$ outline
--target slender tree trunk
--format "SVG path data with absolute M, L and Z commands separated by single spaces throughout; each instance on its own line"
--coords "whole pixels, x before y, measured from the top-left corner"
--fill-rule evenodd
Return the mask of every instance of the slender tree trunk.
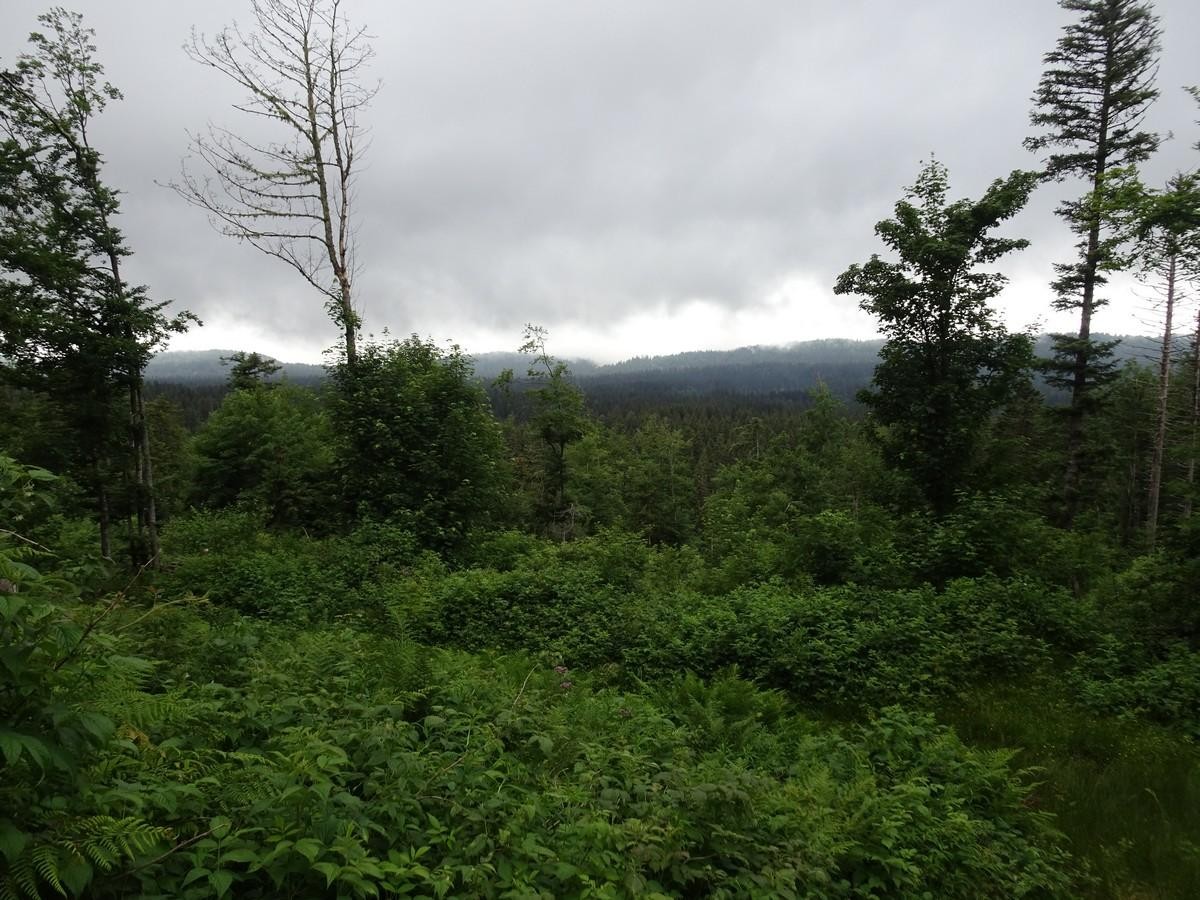
M 99 534 L 101 556 L 107 559 L 111 559 L 111 523 L 108 494 L 104 484 L 98 460 L 93 460 L 93 473 L 96 480 Z
M 144 503 L 146 528 L 150 566 L 157 567 L 161 548 L 159 539 L 152 459 L 148 424 L 145 412 L 142 373 L 138 370 L 134 387 L 135 402 L 137 411 L 138 435 L 140 451 L 140 462 L 139 479 L 146 491 Z
M 1068 414 L 1068 457 L 1064 480 L 1064 521 L 1069 527 L 1078 511 L 1080 484 L 1083 465 L 1084 437 L 1087 397 L 1092 386 L 1088 378 L 1091 361 L 1090 333 L 1095 304 L 1095 293 L 1098 264 L 1100 229 L 1099 216 L 1095 215 L 1089 228 L 1084 268 L 1078 337 L 1079 345 L 1076 350 L 1073 364 L 1071 402 Z M 1094 193 L 1100 190 L 1102 174 L 1097 174 L 1093 188 Z
M 1197 456 L 1200 451 L 1200 311 L 1198 311 L 1195 332 L 1192 345 L 1192 405 L 1190 419 L 1190 448 L 1186 474 L 1187 490 L 1185 494 L 1182 511 L 1183 518 L 1191 518 L 1193 506 L 1192 496 L 1196 478 Z
M 338 88 L 336 81 L 337 60 L 332 47 L 330 65 L 331 139 L 335 158 L 331 161 L 327 159 L 317 104 L 316 66 L 313 61 L 314 48 L 310 42 L 309 27 L 315 10 L 314 4 L 308 3 L 305 30 L 302 37 L 302 54 L 306 94 L 308 137 L 322 218 L 323 242 L 330 266 L 337 283 L 337 295 L 333 299 L 344 333 L 347 363 L 353 366 L 357 358 L 356 334 L 357 318 L 353 309 L 347 246 L 347 214 L 349 183 L 348 165 L 343 150 L 337 110 L 333 108 Z M 340 193 L 338 230 L 335 237 L 331 194 L 327 170 L 331 162 L 337 173 Z
M 1163 464 L 1168 416 L 1168 397 L 1171 355 L 1173 309 L 1175 299 L 1177 264 L 1176 254 L 1172 254 L 1168 262 L 1165 319 L 1159 363 L 1159 375 L 1156 428 L 1150 472 L 1147 506 L 1146 538 L 1149 549 L 1154 550 L 1157 529 Z
M 1064 524 L 1070 526 L 1077 512 L 1079 503 L 1079 485 L 1082 467 L 1087 394 L 1091 386 L 1087 378 L 1091 355 L 1089 346 L 1091 323 L 1094 307 L 1095 287 L 1100 226 L 1097 218 L 1089 229 L 1078 337 L 1080 344 L 1075 353 L 1072 375 L 1071 403 L 1068 412 L 1067 441 L 1068 456 L 1063 489 L 1064 505 L 1063 514 Z
M 1090 331 L 1095 305 L 1095 292 L 1099 262 L 1101 215 L 1099 208 L 1094 205 L 1091 210 L 1084 267 L 1080 313 L 1079 342 L 1074 358 L 1071 401 L 1068 417 L 1067 449 L 1068 457 L 1063 490 L 1064 503 L 1063 514 L 1064 524 L 1070 527 L 1078 510 L 1083 458 L 1087 394 L 1092 386 L 1087 379 L 1091 362 Z M 1106 76 L 1101 102 L 1092 187 L 1092 202 L 1097 205 L 1107 169 L 1109 119 L 1111 112 L 1111 84 Z M 1106 70 L 1110 69 L 1114 48 L 1113 38 L 1109 36 L 1106 48 Z
M 136 496 L 136 483 L 133 479 L 133 473 L 127 468 L 123 468 L 123 475 L 125 486 L 125 504 L 123 512 L 123 516 L 126 528 L 126 541 L 131 563 L 136 567 L 137 561 L 142 555 L 139 549 L 140 527 L 138 520 L 139 505 Z
M 140 362 L 130 361 L 127 370 L 130 411 L 130 435 L 133 454 L 136 515 L 139 527 L 138 544 L 144 529 L 148 556 L 144 562 L 152 568 L 157 566 L 159 547 L 149 435 L 145 418 L 142 394 L 143 375 Z M 113 239 L 109 221 L 109 210 L 106 204 L 95 161 L 92 155 L 86 127 L 80 130 L 78 142 L 68 134 L 80 169 L 84 175 L 105 239 L 100 243 L 107 256 L 112 282 L 112 298 L 119 303 L 126 302 L 124 283 L 120 267 L 120 252 Z M 124 319 L 124 337 L 131 345 L 134 340 L 132 326 Z M 140 553 L 134 553 L 133 562 L 137 566 Z
M 351 294 L 351 285 L 348 277 L 339 276 L 341 299 L 341 315 L 343 319 L 347 363 L 352 367 L 357 359 L 357 345 L 356 341 L 357 329 L 357 317 L 353 308 Z

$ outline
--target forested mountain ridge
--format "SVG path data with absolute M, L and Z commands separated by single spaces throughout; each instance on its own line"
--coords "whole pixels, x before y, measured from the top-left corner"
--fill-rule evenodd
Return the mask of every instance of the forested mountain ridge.
M 721 389 L 745 392 L 770 389 L 770 376 L 732 374 L 729 369 L 745 374 L 757 369 L 782 375 L 776 390 L 808 390 L 816 385 L 810 378 L 799 384 L 788 372 L 865 372 L 869 376 L 877 362 L 883 340 L 826 339 L 777 345 L 754 345 L 728 350 L 697 350 L 657 356 L 641 356 L 602 365 L 586 359 L 565 358 L 573 376 L 581 382 L 634 375 L 641 376 L 680 373 L 681 382 L 700 372 L 717 378 L 721 372 L 730 374 L 721 381 Z M 227 381 L 230 369 L 221 361 L 237 351 L 216 349 L 200 351 L 162 351 L 151 358 L 146 369 L 147 381 L 206 384 Z M 478 378 L 491 380 L 507 369 L 522 377 L 532 361 L 528 355 L 513 352 L 495 351 L 467 355 Z M 1117 346 L 1118 359 L 1148 359 L 1155 351 L 1157 340 L 1142 336 L 1098 335 L 1098 339 L 1121 341 Z M 316 364 L 283 362 L 279 376 L 307 384 L 325 377 L 325 367 Z M 1051 342 L 1045 334 L 1036 341 L 1035 353 L 1049 353 Z
M 810 393 L 822 385 L 843 402 L 855 406 L 857 393 L 870 382 L 884 342 L 829 339 L 774 346 L 751 346 L 725 351 L 693 351 L 653 357 L 637 357 L 611 364 L 596 364 L 586 360 L 566 360 L 572 381 L 582 389 L 591 410 L 608 419 L 670 406 L 690 406 L 707 402 L 729 405 L 743 403 L 754 409 L 802 409 L 808 406 Z M 226 389 L 230 368 L 220 361 L 236 351 L 212 350 L 208 351 L 165 351 L 151 359 L 146 372 L 149 396 L 168 397 L 180 406 L 189 429 L 198 427 L 217 406 Z M 485 383 L 500 415 L 526 408 L 509 397 L 502 397 L 489 385 L 506 370 L 513 370 L 517 385 L 524 385 L 531 358 L 513 351 L 468 355 L 475 376 Z M 1118 366 L 1130 362 L 1147 363 L 1156 351 L 1153 338 L 1099 335 L 1102 340 L 1119 340 L 1113 355 Z M 279 371 L 267 380 L 285 379 L 297 384 L 317 385 L 328 376 L 325 367 L 303 363 L 282 363 Z M 1063 403 L 1067 397 L 1040 378 L 1035 381 L 1050 403 Z M 1052 340 L 1044 334 L 1036 341 L 1034 354 L 1049 356 Z
M 230 374 L 229 364 L 222 362 L 238 351 L 221 349 L 192 351 L 165 351 L 154 355 L 149 361 L 146 368 L 146 379 L 150 382 L 185 384 L 210 384 L 227 382 Z M 284 362 L 278 376 L 299 383 L 312 383 L 323 380 L 327 375 L 324 366 L 316 364 Z

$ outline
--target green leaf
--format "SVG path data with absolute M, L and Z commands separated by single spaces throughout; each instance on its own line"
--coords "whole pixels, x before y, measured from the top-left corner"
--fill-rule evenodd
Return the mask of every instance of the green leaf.
M 0 748 L 8 765 L 13 766 L 19 761 L 23 750 L 38 767 L 44 771 L 52 756 L 50 749 L 43 741 L 32 736 L 5 729 L 0 729 Z
M 28 836 L 17 828 L 9 819 L 2 819 L 0 823 L 0 853 L 3 853 L 10 865 L 20 856 L 28 841 Z
M 185 877 L 182 883 L 183 887 L 199 879 L 207 876 L 211 874 L 207 868 L 201 867 L 194 867 Z
M 0 728 L 0 752 L 4 755 L 5 761 L 8 766 L 15 766 L 21 757 L 22 749 L 22 744 L 15 733 Z
M 98 713 L 90 712 L 79 713 L 77 719 L 83 729 L 99 740 L 103 740 L 109 737 L 115 730 L 115 724 L 108 718 Z
M 322 844 L 313 838 L 304 838 L 296 842 L 293 849 L 305 857 L 312 864 L 320 854 L 322 850 Z
M 333 863 L 327 862 L 323 862 L 314 864 L 313 869 L 326 876 L 328 888 L 339 876 L 341 872 L 341 867 Z
M 570 879 L 578 875 L 580 870 L 575 866 L 569 863 L 560 861 L 555 864 L 553 868 L 556 877 L 565 881 Z
M 211 819 L 209 823 L 209 828 L 215 838 L 222 839 L 228 834 L 231 827 L 231 820 L 223 816 L 218 816 Z
M 0 619 L 7 621 L 11 621 L 16 615 L 27 603 L 27 598 L 17 594 L 0 594 Z
M 216 892 L 218 897 L 222 897 L 229 891 L 234 880 L 234 876 L 232 872 L 225 870 L 213 871 L 209 876 L 209 883 Z
M 60 866 L 59 875 L 64 885 L 75 895 L 82 895 L 93 875 L 93 867 L 84 857 L 74 854 L 70 854 L 65 863 Z
M 249 848 L 240 848 L 222 853 L 221 858 L 223 862 L 232 862 L 253 863 L 259 861 L 259 856 L 257 852 Z

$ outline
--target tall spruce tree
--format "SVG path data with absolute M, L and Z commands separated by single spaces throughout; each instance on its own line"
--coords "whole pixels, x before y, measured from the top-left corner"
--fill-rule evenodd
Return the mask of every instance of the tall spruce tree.
M 1158 93 L 1154 85 L 1157 70 L 1160 32 L 1150 4 L 1136 0 L 1060 0 L 1060 6 L 1079 17 L 1065 28 L 1055 48 L 1044 56 L 1046 66 L 1035 94 L 1031 123 L 1040 131 L 1024 143 L 1032 151 L 1052 150 L 1045 162 L 1045 175 L 1056 180 L 1082 178 L 1089 186 L 1084 196 L 1060 204 L 1059 214 L 1079 237 L 1077 260 L 1056 266 L 1054 309 L 1080 312 L 1077 335 L 1054 334 L 1054 356 L 1047 366 L 1051 382 L 1070 391 L 1067 433 L 1068 459 L 1063 481 L 1063 520 L 1069 524 L 1076 512 L 1083 457 L 1085 419 L 1095 399 L 1094 388 L 1112 376 L 1112 342 L 1097 342 L 1091 337 L 1093 313 L 1107 301 L 1096 294 L 1108 274 L 1122 266 L 1119 254 L 1120 236 L 1113 233 L 1107 181 L 1115 170 L 1133 166 L 1149 157 L 1159 145 L 1159 135 L 1142 129 L 1146 111 Z

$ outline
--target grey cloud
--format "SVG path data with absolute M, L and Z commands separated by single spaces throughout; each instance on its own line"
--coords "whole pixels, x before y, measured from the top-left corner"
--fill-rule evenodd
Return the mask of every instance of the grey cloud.
M 361 297 L 368 328 L 433 332 L 448 318 L 515 335 L 526 320 L 605 324 L 651 307 L 673 308 L 699 297 L 733 310 L 752 309 L 786 273 L 805 273 L 829 285 L 840 269 L 878 249 L 871 232 L 931 151 L 950 166 L 955 195 L 975 194 L 991 179 L 1037 162 L 1020 147 L 1041 62 L 1067 16 L 1049 0 L 1019 0 L 1004 4 L 935 0 L 906 4 L 871 2 L 644 2 L 566 3 L 544 0 L 442 4 L 357 0 L 348 11 L 374 34 L 381 91 L 366 118 L 372 133 L 369 162 L 360 179 Z M 124 223 L 136 251 L 136 276 L 204 316 L 222 310 L 269 324 L 279 335 L 334 335 L 317 298 L 284 267 L 211 233 L 199 213 L 153 183 L 171 178 L 187 143 L 184 132 L 214 121 L 240 128 L 229 87 L 188 61 L 179 49 L 192 25 L 210 32 L 248 12 L 239 0 L 165 3 L 89 0 L 77 4 L 98 33 L 101 60 L 128 98 L 107 115 L 102 136 L 111 179 L 125 189 Z M 1200 28 L 1200 9 L 1190 0 L 1160 0 L 1166 47 L 1153 126 L 1181 133 L 1150 169 L 1157 178 L 1194 160 L 1196 107 L 1174 86 L 1200 81 L 1192 44 Z M 1013 226 L 1036 243 L 1018 264 L 1022 272 L 1044 269 L 1072 243 L 1052 214 L 1055 191 L 1047 191 Z M 0 55 L 9 59 L 40 7 L 29 0 L 9 0 Z

